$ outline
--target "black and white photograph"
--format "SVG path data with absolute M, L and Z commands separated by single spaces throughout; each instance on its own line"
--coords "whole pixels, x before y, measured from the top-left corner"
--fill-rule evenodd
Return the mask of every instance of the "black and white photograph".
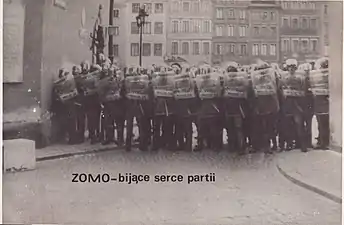
M 343 1 L 289 0 L 4 0 L 2 26 L 3 129 L 2 220 L 2 224 L 57 224 L 170 225 L 174 224 L 215 225 L 342 225 L 342 141 Z

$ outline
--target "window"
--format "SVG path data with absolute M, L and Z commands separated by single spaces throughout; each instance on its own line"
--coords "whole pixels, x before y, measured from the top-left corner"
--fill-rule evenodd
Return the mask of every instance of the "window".
M 217 44 L 216 47 L 216 54 L 218 55 L 222 55 L 223 53 L 223 46 L 221 44 Z
M 218 8 L 217 10 L 216 8 L 216 18 L 219 19 L 223 19 L 223 9 L 222 8 Z
M 228 28 L 228 36 L 234 36 L 234 26 L 233 25 L 229 25 Z
M 132 3 L 132 13 L 139 13 L 140 5 L 139 3 Z
M 150 3 L 146 3 L 145 6 L 145 11 L 149 14 L 153 13 L 152 12 L 152 4 Z
M 252 51 L 252 55 L 253 55 L 257 56 L 259 53 L 259 44 L 253 44 Z
M 262 19 L 265 20 L 267 19 L 268 15 L 267 11 L 266 13 L 265 11 L 262 16 Z
M 154 27 L 154 33 L 157 34 L 163 34 L 163 22 L 155 22 Z
M 289 19 L 287 18 L 283 18 L 282 22 L 282 26 L 285 28 L 289 27 Z
M 299 44 L 298 40 L 293 40 L 292 43 L 292 52 L 298 52 L 298 44 Z
M 172 49 L 171 54 L 174 55 L 178 55 L 178 51 L 179 53 L 178 48 L 178 42 L 172 42 Z
M 193 55 L 199 55 L 200 53 L 200 49 L 199 42 L 193 42 Z
M 246 35 L 246 26 L 240 26 L 239 29 L 239 36 L 241 37 L 245 37 Z
M 215 27 L 216 31 L 216 36 L 223 36 L 223 27 L 219 25 L 216 25 L 216 29 Z
M 178 33 L 178 29 L 179 31 L 178 26 L 179 22 L 177 21 L 172 21 L 172 33 Z
M 210 27 L 210 21 L 204 21 L 203 26 L 204 24 L 203 29 L 204 33 L 210 33 L 211 32 Z
M 114 28 L 114 36 L 118 36 L 119 34 L 119 28 L 120 27 L 116 26 Z
M 143 43 L 142 48 L 143 46 L 143 51 L 142 55 L 145 56 L 151 56 L 151 44 L 149 43 Z
M 324 14 L 327 15 L 328 13 L 328 5 L 324 5 Z
M 309 40 L 306 39 L 302 40 L 301 44 L 301 48 L 302 52 L 306 52 L 304 53 L 308 52 L 309 48 L 308 45 L 308 41 Z
M 151 34 L 151 22 L 146 22 L 143 27 L 143 34 Z
M 265 35 L 263 36 L 269 35 L 268 32 L 268 31 L 267 27 L 262 27 L 262 35 Z
M 200 31 L 200 21 L 198 20 L 194 20 L 194 25 L 193 23 L 194 27 L 194 30 L 192 30 L 196 33 L 199 33 Z
M 254 35 L 257 36 L 259 35 L 259 27 L 254 27 Z
M 138 56 L 139 54 L 139 44 L 137 43 L 131 43 L 131 56 Z
M 131 34 L 139 34 L 139 29 L 136 22 L 132 22 L 131 25 Z
M 162 44 L 158 43 L 159 44 L 154 44 L 154 56 L 162 56 Z
M 163 4 L 161 3 L 155 3 L 155 13 L 163 13 Z
M 317 25 L 315 24 L 317 24 L 316 19 L 311 19 L 310 22 L 310 28 L 312 29 L 316 29 Z
M 114 9 L 113 14 L 114 18 L 119 18 L 119 9 Z
M 285 52 L 289 52 L 290 48 L 289 44 L 289 40 L 287 39 L 286 39 L 282 41 L 282 51 Z
M 234 9 L 230 9 L 228 12 L 228 18 L 232 19 L 236 18 L 235 17 Z
M 183 21 L 183 32 L 185 33 L 189 33 L 190 31 L 190 21 Z
M 308 27 L 308 22 L 306 18 L 302 18 L 302 27 L 303 29 L 307 29 Z
M 266 54 L 267 56 L 267 45 L 266 44 L 262 44 L 261 47 L 261 55 L 265 56 Z
M 200 12 L 200 2 L 196 1 L 195 3 L 194 1 L 193 8 L 193 12 L 198 13 Z
M 203 45 L 203 54 L 205 55 L 209 55 L 210 53 L 210 43 L 208 42 L 204 42 Z
M 189 43 L 187 42 L 183 42 L 182 45 L 182 54 L 185 55 L 189 55 Z
M 313 52 L 317 52 L 317 40 L 311 40 L 311 51 Z
M 276 54 L 276 44 L 270 44 L 270 49 L 269 47 L 270 53 L 271 56 L 275 56 Z
M 240 47 L 240 54 L 243 55 L 247 55 L 247 45 L 245 44 L 241 44 Z
M 246 11 L 244 10 L 240 10 L 239 13 L 239 18 L 242 19 L 246 19 Z
M 115 57 L 118 57 L 119 55 L 119 46 L 120 45 L 117 44 L 113 45 L 113 53 Z
M 298 28 L 298 19 L 294 18 L 292 21 L 292 28 L 295 28 L 293 29 Z
M 271 20 L 275 20 L 276 18 L 275 12 L 271 12 L 270 15 L 271 16 Z
M 274 35 L 272 36 L 276 35 L 277 31 L 276 33 L 276 27 L 272 27 L 270 28 L 271 30 L 271 35 Z
M 235 44 L 230 44 L 229 47 L 229 53 L 232 55 L 236 54 L 235 53 Z
M 190 3 L 188 2 L 183 2 L 183 12 L 189 12 L 190 10 Z

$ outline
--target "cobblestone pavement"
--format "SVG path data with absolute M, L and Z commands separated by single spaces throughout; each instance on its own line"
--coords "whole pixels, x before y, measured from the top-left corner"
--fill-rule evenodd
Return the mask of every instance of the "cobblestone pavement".
M 270 225 L 341 225 L 341 205 L 295 185 L 283 177 L 276 169 L 276 157 L 259 154 L 244 156 L 238 156 L 224 152 L 218 153 L 207 151 L 202 153 L 142 152 L 133 152 L 127 153 L 121 150 L 116 151 L 38 163 L 38 169 L 34 171 L 4 175 L 3 198 L 3 218 L 5 223 L 38 223 L 45 224 L 49 223 L 74 224 L 193 224 Z M 152 182 L 128 185 L 114 182 L 105 184 L 83 183 L 72 183 L 72 173 L 108 173 L 114 175 L 127 172 L 142 174 L 148 174 L 152 177 L 156 174 L 183 174 L 181 175 L 216 173 L 216 183 L 156 183 Z

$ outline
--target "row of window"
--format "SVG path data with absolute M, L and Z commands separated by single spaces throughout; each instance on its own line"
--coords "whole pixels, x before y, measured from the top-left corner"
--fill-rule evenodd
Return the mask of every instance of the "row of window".
M 216 25 L 215 28 L 215 32 L 216 36 L 237 36 L 236 34 L 238 33 L 240 37 L 245 37 L 247 36 L 247 32 L 248 26 L 242 25 L 240 26 L 228 25 L 226 31 L 225 30 L 225 26 L 223 25 Z
M 195 13 L 208 12 L 211 10 L 210 1 L 192 1 L 194 2 L 186 1 L 173 1 L 171 4 L 171 12 L 174 13 L 178 13 L 182 12 L 187 13 Z
M 195 41 L 191 42 L 191 46 L 190 47 L 190 42 L 185 42 L 187 41 L 181 42 L 181 46 L 179 41 L 173 41 L 171 47 L 171 54 L 174 55 L 190 55 L 190 54 L 194 55 L 198 55 L 202 54 L 205 55 L 209 55 L 210 53 L 210 42 L 202 42 L 202 50 L 201 47 L 201 42 L 197 41 Z M 189 48 L 192 47 L 191 49 Z
M 153 43 L 155 44 L 147 43 L 143 43 L 142 48 L 142 56 L 162 56 L 163 54 L 162 55 L 163 48 L 163 44 L 161 43 Z M 131 56 L 139 56 L 140 51 L 139 46 L 140 48 L 139 43 L 131 43 Z M 152 52 L 152 46 L 153 48 L 153 55 Z
M 286 0 L 288 1 L 284 1 L 280 4 L 282 5 L 282 9 L 310 9 L 314 10 L 316 9 L 316 5 L 315 1 L 294 1 Z
M 153 12 L 157 14 L 165 13 L 164 12 L 164 7 L 163 3 L 154 3 L 154 11 L 153 8 L 153 4 L 151 3 L 141 3 L 141 4 L 145 6 L 145 9 L 148 14 L 152 14 Z M 139 13 L 139 10 L 141 6 L 140 3 L 133 3 L 132 4 L 132 13 Z
M 252 55 L 257 56 L 259 55 L 264 56 L 268 56 L 266 55 L 275 56 L 276 54 L 276 44 L 253 44 L 252 47 Z
M 154 22 L 154 34 L 163 34 L 163 22 Z M 150 22 L 146 22 L 143 27 L 143 31 L 142 29 L 143 34 L 152 34 L 152 23 Z M 139 29 L 136 22 L 132 22 L 131 25 L 131 34 L 139 34 Z
M 172 20 L 171 25 L 171 32 L 174 33 L 201 33 L 199 32 L 206 33 L 211 33 L 211 21 L 209 20 Z
M 282 27 L 285 28 L 290 28 L 288 27 L 295 29 L 317 29 L 317 19 L 313 18 L 303 17 L 299 18 L 291 17 L 293 18 L 287 17 L 283 17 L 282 20 Z
M 276 16 L 276 12 L 274 11 L 254 11 L 250 13 L 252 19 L 254 20 L 271 21 L 275 21 L 277 19 Z
M 230 19 L 234 19 L 238 17 L 240 19 L 246 19 L 246 11 L 244 10 L 239 10 L 232 8 L 216 8 L 216 19 L 224 19 L 226 14 L 226 18 Z
M 241 55 L 243 56 L 248 55 L 247 44 L 237 44 L 239 45 L 233 44 L 216 44 L 215 47 L 215 54 L 218 55 Z M 252 47 L 252 55 L 257 56 L 259 55 L 264 56 L 270 55 L 271 56 L 275 56 L 276 54 L 276 44 L 253 44 Z
M 302 38 L 300 39 L 296 38 L 288 39 L 290 38 L 285 38 L 281 40 L 281 48 L 282 52 L 301 52 L 305 53 L 312 52 L 318 52 L 318 40 L 316 39 Z

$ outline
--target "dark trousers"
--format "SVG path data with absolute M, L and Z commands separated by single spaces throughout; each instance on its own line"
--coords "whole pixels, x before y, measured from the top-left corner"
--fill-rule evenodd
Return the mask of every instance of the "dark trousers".
M 244 148 L 244 143 L 243 124 L 243 120 L 241 116 L 240 115 L 238 116 L 226 116 L 225 121 L 224 128 L 226 129 L 227 133 L 228 146 L 229 150 L 233 150 L 237 149 L 241 152 Z
M 212 116 L 210 117 L 201 117 L 197 119 L 198 135 L 197 139 L 198 143 L 198 150 L 202 150 L 204 147 L 204 141 L 208 140 L 209 147 L 213 148 L 213 149 L 217 150 L 221 149 L 222 135 L 221 137 L 222 131 L 221 118 L 218 116 Z
M 101 107 L 98 98 L 98 96 L 87 96 L 85 100 L 85 106 L 87 121 L 87 125 L 89 133 L 89 138 L 92 140 L 90 141 L 95 141 L 99 138 L 100 132 L 100 121 Z
M 163 115 L 155 115 L 153 121 L 153 150 L 157 150 L 161 148 L 168 147 L 166 146 L 171 147 L 173 146 L 174 138 L 173 132 L 174 126 L 173 116 L 171 115 L 167 116 Z
M 277 118 L 277 114 L 273 113 L 269 114 L 263 115 L 256 115 L 254 118 L 254 148 L 261 150 L 271 150 L 271 140 L 276 137 L 276 133 L 275 129 L 276 129 Z
M 305 132 L 306 133 L 305 136 L 307 147 L 312 147 L 312 124 L 313 114 L 305 114 L 304 116 Z
M 67 134 L 69 144 L 74 144 L 77 142 L 76 121 L 77 123 L 76 110 L 76 106 L 73 102 L 69 102 L 64 104 L 63 103 L 63 108 L 59 117 L 59 122 L 62 129 L 60 134 L 63 139 L 64 139 Z
M 76 131 L 78 139 L 80 142 L 84 142 L 85 137 L 85 133 L 86 117 L 85 109 L 84 105 L 78 105 L 76 108 Z
M 320 147 L 324 147 L 325 148 L 329 147 L 330 141 L 330 132 L 329 115 L 327 114 L 319 114 L 321 115 L 316 115 L 316 116 L 318 123 L 319 137 L 319 141 Z
M 286 116 L 284 128 L 287 145 L 287 148 L 291 150 L 293 141 L 295 141 L 298 147 L 302 148 L 300 149 L 302 150 L 306 150 L 308 146 L 308 139 L 306 130 L 305 119 L 306 121 L 305 116 L 300 113 L 293 113 L 295 114 Z
M 117 112 L 121 110 L 125 111 L 123 110 L 125 109 L 120 109 L 118 108 L 123 106 L 119 105 L 114 102 L 106 102 L 108 103 L 104 103 L 103 114 L 104 117 L 102 118 L 103 122 L 103 126 L 105 133 L 105 141 L 108 142 L 114 141 L 115 131 L 116 129 L 117 137 L 117 141 L 119 145 L 122 145 L 124 141 L 124 136 L 123 138 L 124 130 L 124 123 L 125 121 L 124 114 L 120 113 Z
M 192 151 L 192 140 L 193 136 L 192 124 L 193 120 L 192 120 L 191 116 L 177 116 L 176 121 L 176 137 L 179 149 L 188 151 Z

